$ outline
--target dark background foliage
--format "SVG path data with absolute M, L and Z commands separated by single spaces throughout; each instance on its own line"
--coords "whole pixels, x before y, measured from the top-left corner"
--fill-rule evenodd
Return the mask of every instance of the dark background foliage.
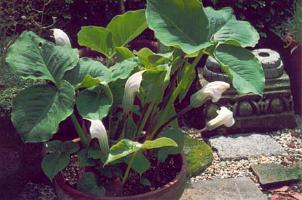
M 0 40 L 7 36 L 12 36 L 21 32 L 27 29 L 43 33 L 48 28 L 56 27 L 65 30 L 71 37 L 74 43 L 76 43 L 76 34 L 82 25 L 98 25 L 105 26 L 110 20 L 114 16 L 128 10 L 133 10 L 145 7 L 145 0 L 58 0 L 0 0 Z M 261 36 L 260 46 L 270 45 L 272 37 L 276 38 L 283 35 L 285 30 L 280 24 L 288 19 L 292 16 L 294 4 L 296 0 L 204 0 L 203 3 L 206 6 L 212 6 L 217 9 L 228 6 L 233 8 L 237 17 L 241 19 L 250 21 L 257 29 Z M 151 39 L 150 33 L 146 37 Z

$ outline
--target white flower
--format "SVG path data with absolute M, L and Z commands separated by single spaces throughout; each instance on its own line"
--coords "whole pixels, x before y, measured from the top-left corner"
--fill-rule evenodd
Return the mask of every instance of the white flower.
M 222 81 L 215 81 L 207 84 L 202 89 L 205 94 L 209 94 L 212 98 L 212 102 L 218 102 L 221 97 L 223 92 L 230 88 L 230 84 L 227 83 Z
M 91 139 L 97 138 L 102 152 L 104 156 L 107 156 L 109 152 L 109 144 L 108 139 L 107 132 L 101 120 L 90 120 L 91 124 L 90 128 L 89 130 L 91 135 Z
M 143 76 L 144 71 L 139 71 L 130 76 L 127 81 L 125 85 L 125 89 L 123 99 L 123 107 L 126 112 L 128 112 L 130 109 L 131 111 L 131 106 L 133 105 L 135 96 L 136 94 L 139 90 L 142 79 L 142 74 Z
M 207 125 L 207 130 L 212 130 L 222 125 L 227 126 L 225 127 L 230 127 L 234 125 L 235 121 L 233 116 L 233 112 L 231 111 L 227 108 L 223 106 L 222 106 L 220 110 L 217 110 L 218 115 L 213 119 L 208 122 Z
M 62 46 L 66 46 L 71 47 L 71 45 L 70 40 L 68 36 L 63 30 L 55 28 L 56 29 L 51 29 L 53 32 L 53 36 L 55 40 L 55 43 L 58 45 Z
M 192 95 L 191 99 L 191 103 L 190 103 L 192 107 L 199 107 L 209 98 L 213 99 L 212 100 L 212 102 L 217 102 L 221 97 L 223 92 L 230 88 L 230 84 L 227 83 L 222 81 L 215 81 L 207 84 L 200 90 L 194 94 Z

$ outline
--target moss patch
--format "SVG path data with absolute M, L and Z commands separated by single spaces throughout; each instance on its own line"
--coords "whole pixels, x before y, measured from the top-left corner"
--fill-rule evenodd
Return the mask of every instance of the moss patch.
M 203 141 L 201 141 L 187 136 L 185 137 L 184 152 L 186 157 L 187 163 L 187 172 L 190 177 L 195 176 L 199 174 L 205 170 L 212 162 L 214 158 L 213 157 L 213 152 L 210 146 Z
M 1 65 L 3 66 L 0 66 L 0 119 L 5 120 L 10 118 L 10 113 L 12 106 L 12 101 L 16 94 L 20 91 L 31 85 L 35 84 L 34 83 L 33 81 L 25 81 L 10 72 L 9 71 L 5 65 Z

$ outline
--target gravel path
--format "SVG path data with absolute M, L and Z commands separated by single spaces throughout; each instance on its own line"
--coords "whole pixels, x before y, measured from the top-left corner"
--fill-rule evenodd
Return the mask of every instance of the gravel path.
M 254 164 L 271 163 L 275 163 L 282 164 L 286 166 L 292 166 L 298 163 L 302 163 L 302 135 L 299 129 L 286 129 L 274 132 L 266 133 L 273 137 L 276 141 L 284 147 L 287 153 L 283 155 L 279 156 L 262 156 L 255 158 L 235 160 L 220 160 L 216 152 L 214 152 L 214 160 L 211 166 L 206 169 L 201 175 L 191 178 L 190 182 L 195 182 L 201 180 L 207 180 L 217 178 L 230 178 L 241 177 L 245 176 L 250 177 L 256 182 L 257 182 L 256 178 L 250 170 L 250 166 Z M 198 137 L 198 133 L 197 135 L 195 130 L 190 129 L 186 131 L 193 137 Z

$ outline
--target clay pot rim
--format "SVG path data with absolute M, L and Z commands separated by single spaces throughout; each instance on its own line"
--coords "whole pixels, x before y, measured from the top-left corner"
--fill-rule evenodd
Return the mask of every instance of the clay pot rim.
M 182 160 L 182 165 L 181 169 L 174 179 L 163 186 L 153 191 L 152 191 L 145 193 L 135 195 L 127 196 L 117 196 L 119 197 L 111 196 L 107 196 L 99 197 L 85 193 L 79 191 L 65 183 L 61 174 L 61 173 L 57 175 L 54 179 L 55 184 L 59 187 L 60 187 L 65 191 L 76 196 L 78 196 L 82 198 L 86 198 L 92 200 L 115 200 L 136 199 L 143 199 L 147 197 L 148 196 L 152 196 L 158 193 L 163 193 L 168 190 L 180 181 L 186 172 L 186 161 L 184 153 L 180 153 L 182 154 L 176 154 L 181 156 Z

